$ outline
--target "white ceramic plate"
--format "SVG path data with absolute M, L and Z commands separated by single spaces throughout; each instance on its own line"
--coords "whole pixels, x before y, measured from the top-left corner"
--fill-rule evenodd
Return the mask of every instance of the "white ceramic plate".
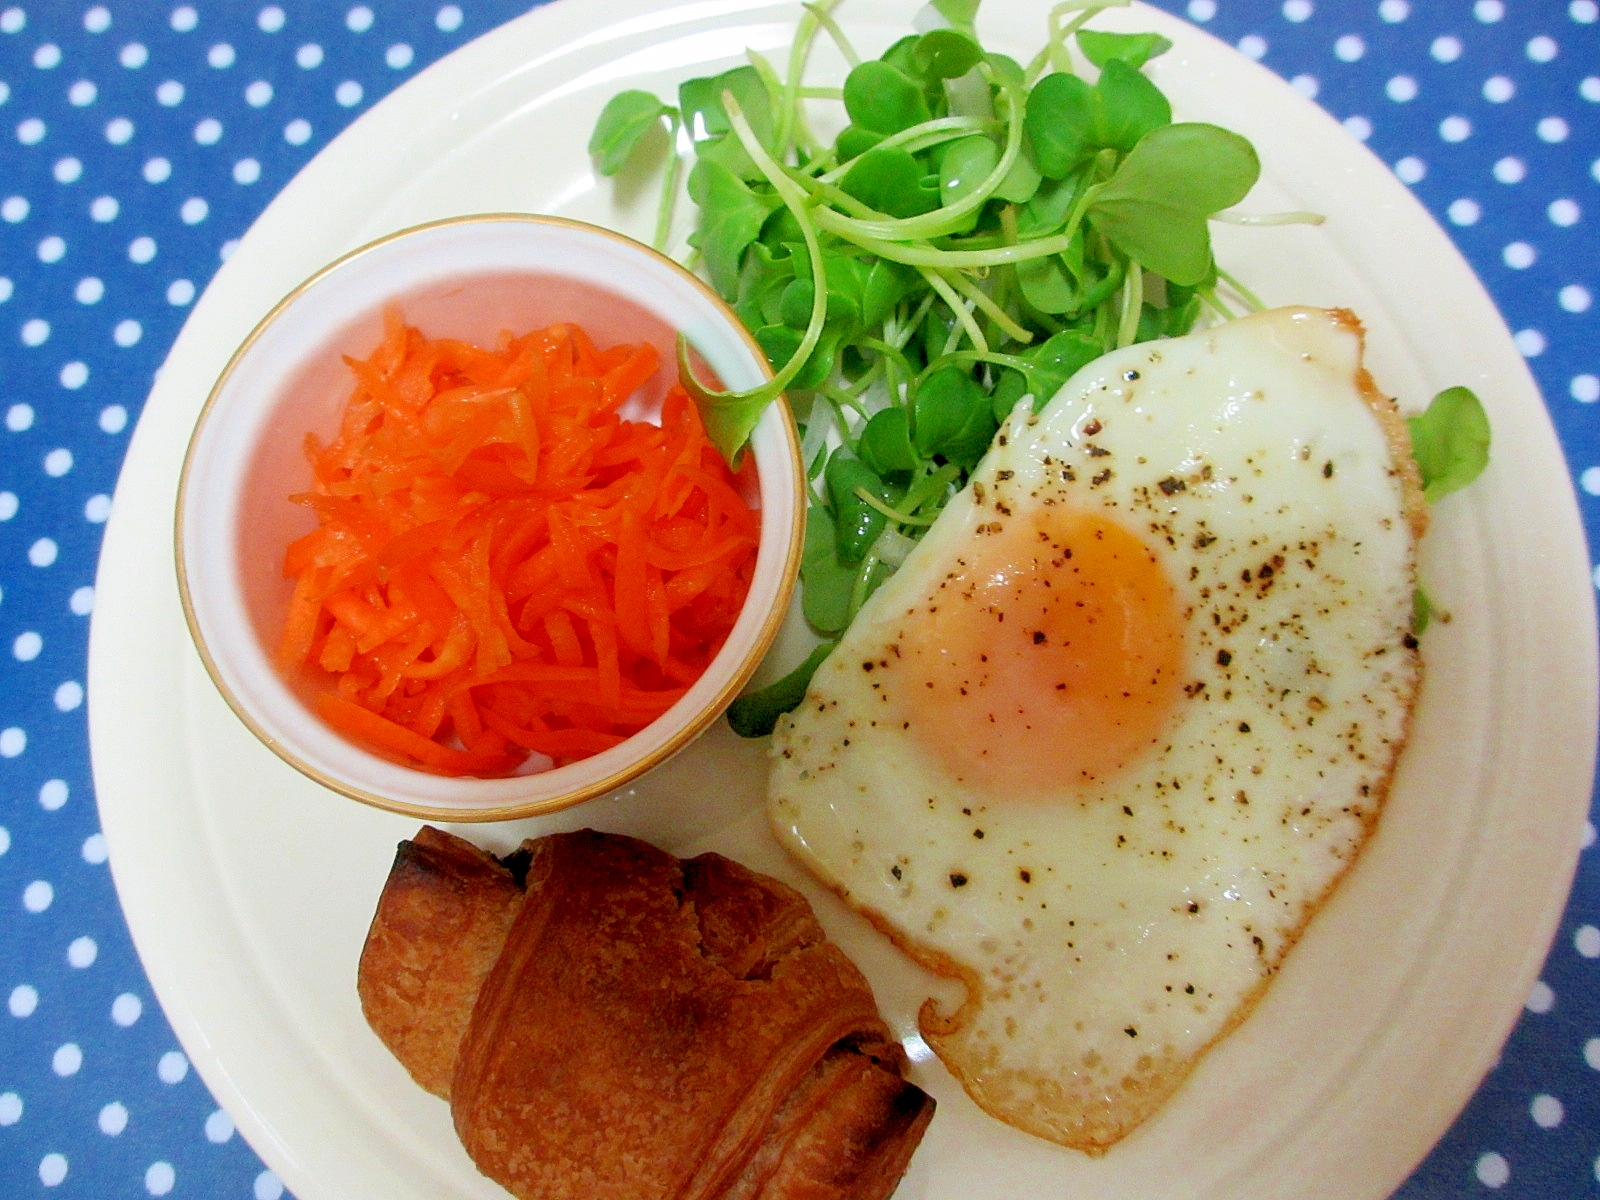
M 1220 256 L 1268 301 L 1348 305 L 1368 324 L 1370 364 L 1381 384 L 1416 405 L 1451 383 L 1473 386 L 1491 410 L 1495 461 L 1480 483 L 1441 504 L 1424 551 L 1427 585 L 1454 618 L 1426 634 L 1428 676 L 1412 742 L 1379 833 L 1248 1022 L 1212 1053 L 1166 1109 L 1104 1158 L 1091 1160 L 1013 1131 L 978 1112 L 913 1038 L 917 1080 L 936 1095 L 940 1110 L 899 1194 L 905 1200 L 1033 1195 L 1096 1198 L 1384 1197 L 1427 1151 L 1489 1067 L 1538 970 L 1568 891 L 1590 788 L 1596 711 L 1595 640 L 1586 552 L 1560 451 L 1537 392 L 1490 301 L 1440 231 L 1378 161 L 1284 83 L 1204 34 L 1148 9 L 1116 17 L 1116 24 L 1160 28 L 1177 44 L 1153 69 L 1181 117 L 1214 120 L 1251 136 L 1267 167 L 1251 209 L 1319 209 L 1324 227 L 1222 231 Z M 599 106 L 624 85 L 672 93 L 678 80 L 735 64 L 747 45 L 777 56 L 787 44 L 799 8 L 766 0 L 557 0 L 441 61 L 362 117 L 276 198 L 196 307 L 163 369 L 131 446 L 104 546 L 90 654 L 91 738 L 97 790 L 117 888 L 153 987 L 193 1063 L 250 1141 L 302 1200 L 505 1195 L 478 1175 L 455 1141 L 444 1104 L 416 1089 L 361 1021 L 354 990 L 355 961 L 396 843 L 415 825 L 320 790 L 256 743 L 215 692 L 185 634 L 171 563 L 173 506 L 183 448 L 205 396 L 234 346 L 282 295 L 323 263 L 385 231 L 460 212 L 525 209 L 579 217 L 649 236 L 654 188 L 595 180 L 583 148 Z M 831 932 L 868 972 L 889 1019 L 909 1037 L 927 980 L 861 923 L 807 883 L 768 838 L 761 813 L 762 748 L 719 729 L 636 787 L 541 823 L 468 830 L 499 849 L 536 830 L 588 825 L 645 836 L 682 854 L 714 847 L 807 888 Z M 1024 0 L 987 0 L 980 25 L 987 43 L 1026 58 L 1042 38 L 1043 7 Z M 839 17 L 862 49 L 875 53 L 910 27 L 910 0 L 846 0 Z

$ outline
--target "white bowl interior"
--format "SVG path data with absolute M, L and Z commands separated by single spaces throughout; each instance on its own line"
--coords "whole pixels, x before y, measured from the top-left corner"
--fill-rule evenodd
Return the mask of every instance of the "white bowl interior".
M 669 712 L 621 745 L 583 761 L 536 774 L 490 779 L 447 778 L 415 770 L 365 751 L 325 725 L 275 667 L 272 658 L 291 588 L 281 571 L 284 548 L 316 523 L 313 513 L 288 499 L 311 484 L 302 444 L 308 432 L 330 441 L 354 381 L 342 356 L 367 357 L 381 340 L 384 306 L 398 303 L 406 320 L 429 334 L 492 344 L 498 334 L 575 321 L 600 346 L 649 340 L 661 354 L 663 368 L 632 403 L 642 416 L 658 406 L 673 378 L 676 332 L 685 333 L 710 373 L 731 389 L 753 387 L 769 377 L 765 359 L 734 317 L 704 285 L 673 262 L 610 232 L 566 221 L 487 216 L 450 221 L 411 230 L 358 250 L 310 280 L 270 313 L 235 357 L 213 392 L 190 447 L 179 504 L 179 560 L 192 629 L 213 677 L 236 712 L 260 737 L 300 770 L 347 794 L 402 811 L 460 819 L 544 811 L 608 789 L 687 743 L 714 718 L 754 667 L 770 641 L 792 585 L 799 525 L 797 454 L 792 423 L 780 404 L 768 409 L 749 444 L 756 474 L 750 500 L 760 508 L 761 540 L 749 598 L 714 663 Z

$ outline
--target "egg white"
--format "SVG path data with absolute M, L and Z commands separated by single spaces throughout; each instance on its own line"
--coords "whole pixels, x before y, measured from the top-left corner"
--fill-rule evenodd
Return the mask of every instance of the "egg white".
M 1038 415 L 1019 407 L 970 483 L 858 617 L 773 739 L 768 815 L 784 846 L 915 959 L 966 984 L 966 999 L 954 1012 L 923 1005 L 922 1034 L 978 1103 L 1005 1122 L 1096 1154 L 1137 1126 L 1179 1085 L 1202 1053 L 1244 1017 L 1311 916 L 1370 835 L 1406 734 L 1421 667 L 1411 630 L 1419 504 L 1401 422 L 1362 369 L 1362 331 L 1349 313 L 1281 308 L 1180 339 L 1129 347 L 1084 368 Z M 1090 511 L 1120 523 L 1152 550 L 1177 594 L 1183 625 L 1183 690 L 1158 745 L 1089 786 L 1064 781 L 1057 797 L 1024 799 L 956 774 L 905 731 L 918 700 L 887 666 L 938 585 L 976 538 L 1043 508 Z M 1016 729 L 1015 754 L 1048 753 Z

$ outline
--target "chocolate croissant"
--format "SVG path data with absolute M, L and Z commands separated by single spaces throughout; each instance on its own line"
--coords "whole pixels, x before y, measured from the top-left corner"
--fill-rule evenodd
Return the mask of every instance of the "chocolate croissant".
M 933 1113 L 933 1100 L 901 1076 L 907 1064 L 858 969 L 827 939 L 804 897 L 785 885 L 713 853 L 683 861 L 638 839 L 586 831 L 535 839 L 502 860 L 436 828 L 424 827 L 413 841 L 401 842 L 361 957 L 357 987 L 367 1021 L 420 1085 L 449 1101 L 457 1133 L 479 1169 L 523 1200 L 881 1200 L 893 1192 Z

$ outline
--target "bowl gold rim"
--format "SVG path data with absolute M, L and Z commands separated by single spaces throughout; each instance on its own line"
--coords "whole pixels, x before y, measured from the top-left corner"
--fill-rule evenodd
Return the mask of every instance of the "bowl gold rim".
M 448 217 L 411 225 L 370 240 L 322 266 L 281 298 L 258 322 L 230 356 L 197 415 L 184 454 L 176 496 L 173 549 L 180 602 L 191 639 L 214 686 L 238 719 L 283 761 L 313 781 L 337 793 L 379 809 L 424 820 L 471 823 L 511 820 L 558 812 L 616 790 L 667 761 L 701 735 L 727 707 L 752 676 L 775 640 L 797 586 L 805 513 L 805 473 L 796 423 L 785 394 L 779 394 L 770 410 L 777 413 L 791 471 L 792 513 L 777 595 L 749 649 L 720 689 L 668 739 L 644 757 L 571 791 L 537 800 L 466 809 L 401 800 L 341 780 L 305 761 L 268 732 L 242 704 L 225 681 L 200 626 L 191 594 L 184 550 L 185 511 L 192 464 L 199 438 L 237 364 L 286 308 L 332 272 L 383 246 L 415 234 L 449 226 L 511 222 L 561 227 L 614 240 L 651 257 L 697 289 L 720 311 L 749 349 L 761 372 L 769 379 L 774 375 L 763 349 L 725 301 L 702 279 L 657 249 L 614 230 L 573 218 L 513 212 L 491 212 Z

